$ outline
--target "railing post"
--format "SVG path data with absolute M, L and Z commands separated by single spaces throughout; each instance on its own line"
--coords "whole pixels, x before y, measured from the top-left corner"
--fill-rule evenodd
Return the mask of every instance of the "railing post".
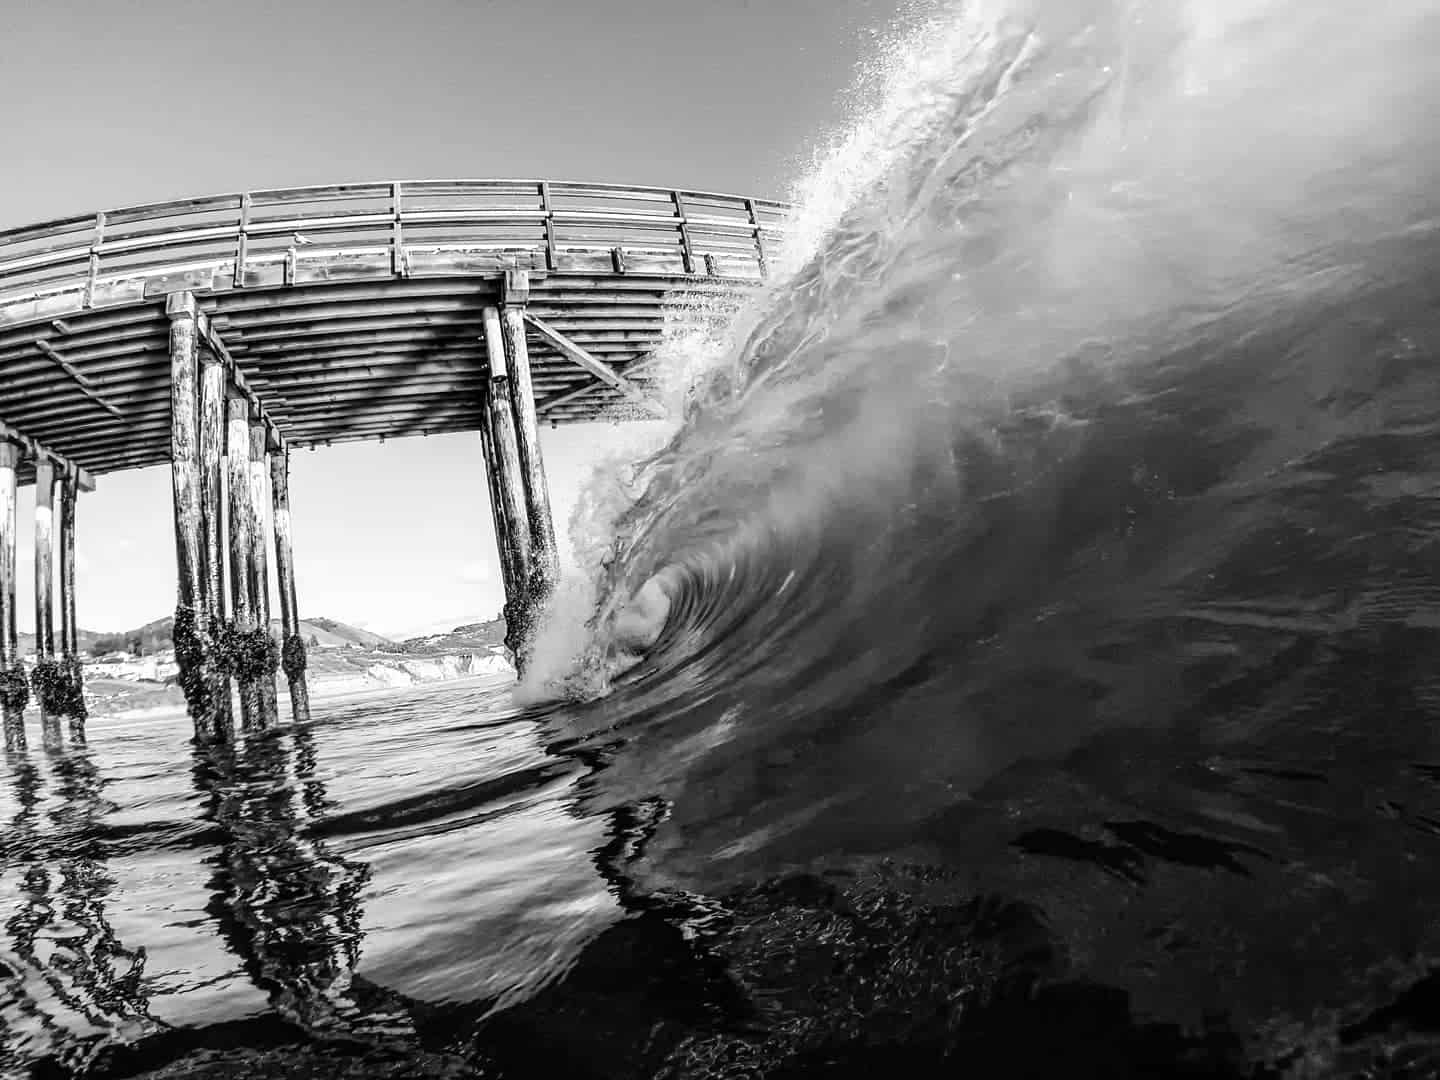
M 697 272 L 695 268 L 695 260 L 687 218 L 687 212 L 682 192 L 674 189 L 672 196 L 681 242 L 683 266 L 686 273 L 693 274 Z
M 288 680 L 293 719 L 299 724 L 310 720 L 308 689 L 305 679 L 306 649 L 300 630 L 294 572 L 291 518 L 288 489 L 289 446 L 283 446 L 270 457 L 271 485 L 278 594 L 280 603 L 283 636 L 282 665 Z
M 19 658 L 16 601 L 17 545 L 16 518 L 17 470 L 22 448 L 9 440 L 0 441 L 0 703 L 3 707 L 4 746 L 7 751 L 20 751 L 26 748 L 23 712 L 29 697 L 29 687 L 24 667 Z
M 99 273 L 101 244 L 103 244 L 106 225 L 106 214 L 98 211 L 94 228 L 94 234 L 89 252 L 87 281 L 81 305 L 87 310 L 93 307 L 95 289 Z
M 248 232 L 249 220 L 252 204 L 252 197 L 249 191 L 241 194 L 241 204 L 235 261 L 233 276 L 233 286 L 238 289 L 244 287 L 245 264 L 248 258 Z
M 762 233 L 762 228 L 754 198 L 746 198 L 745 202 L 753 232 L 753 236 L 756 249 L 760 275 L 762 279 L 768 277 L 768 271 L 767 254 Z
M 50 690 L 57 675 L 54 653 L 55 646 L 53 610 L 55 462 L 48 457 L 42 455 L 35 463 L 35 527 L 34 542 L 36 657 L 33 681 L 39 700 L 43 744 L 47 746 L 59 745 L 61 736 L 58 711 L 53 708 L 54 702 Z
M 408 263 L 405 257 L 402 221 L 402 191 L 400 182 L 393 182 L 392 187 L 392 273 L 398 277 L 408 276 Z
M 553 207 L 551 200 L 550 186 L 547 181 L 539 184 L 542 209 L 544 213 L 544 223 L 546 247 L 546 265 L 548 270 L 553 271 L 558 269 L 558 259 L 554 221 Z

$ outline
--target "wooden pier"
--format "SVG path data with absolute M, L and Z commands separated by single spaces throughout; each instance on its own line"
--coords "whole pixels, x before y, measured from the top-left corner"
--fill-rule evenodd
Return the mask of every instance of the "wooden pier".
M 537 615 L 557 579 L 557 548 L 539 436 L 540 424 L 650 418 L 664 413 L 644 372 L 669 322 L 724 306 L 764 277 L 788 209 L 781 203 L 705 192 L 520 180 L 442 180 L 346 184 L 231 194 L 108 211 L 0 232 L 0 696 L 7 747 L 24 747 L 22 712 L 33 685 L 46 741 L 85 736 L 75 611 L 74 548 L 77 497 L 105 473 L 171 462 L 177 547 L 176 655 L 199 739 L 226 739 L 233 730 L 231 683 L 238 685 L 241 729 L 264 728 L 277 720 L 276 671 L 285 671 L 294 718 L 309 717 L 294 571 L 288 482 L 293 448 L 476 429 L 488 485 L 506 594 L 507 643 L 523 666 Z M 37 662 L 27 684 L 15 634 L 16 485 L 36 484 Z M 280 641 L 270 631 L 269 576 L 274 569 L 280 601 Z M 54 609 L 57 560 L 61 614 L 57 655 Z

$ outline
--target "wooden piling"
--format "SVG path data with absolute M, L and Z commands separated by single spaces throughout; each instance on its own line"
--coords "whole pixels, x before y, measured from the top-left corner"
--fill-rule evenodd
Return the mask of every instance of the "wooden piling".
M 251 562 L 256 531 L 249 478 L 250 468 L 250 436 L 249 405 L 245 398 L 233 394 L 227 402 L 227 471 L 229 502 L 230 587 L 234 640 L 240 651 L 253 641 L 257 625 L 251 597 Z M 257 729 L 264 721 L 258 681 L 253 665 L 242 663 L 236 674 L 239 687 L 242 726 L 247 732 Z
M 198 435 L 198 355 L 195 320 L 196 306 L 192 294 L 183 293 L 170 296 L 166 304 L 170 319 L 171 394 L 171 460 L 176 526 L 178 605 L 193 613 L 200 611 L 205 585 L 201 572 L 202 520 Z
M 198 350 L 195 298 L 189 292 L 168 296 L 166 309 L 170 319 L 171 400 L 171 461 L 177 561 L 177 599 L 173 635 L 180 680 L 199 740 L 214 737 L 216 704 L 212 699 L 210 669 L 214 659 L 207 648 L 205 608 L 206 584 L 203 571 L 203 516 L 199 449 Z
M 59 580 L 61 628 L 60 637 L 61 663 L 67 688 L 67 715 L 72 742 L 84 744 L 87 715 L 83 692 L 83 667 L 79 649 L 76 592 L 76 550 L 75 541 L 76 519 L 80 480 L 78 470 L 71 466 L 66 468 L 60 478 L 59 503 Z
M 23 716 L 24 702 L 28 697 L 28 684 L 23 666 L 19 660 L 16 600 L 17 546 L 16 498 L 17 494 L 17 469 L 22 449 L 10 441 L 0 441 L 0 701 L 3 705 L 3 725 L 6 751 L 21 751 L 27 747 Z
M 254 516 L 254 529 L 251 535 L 252 549 L 249 561 L 250 578 L 249 589 L 256 625 L 268 643 L 272 637 L 271 629 L 266 521 L 265 512 L 271 501 L 269 492 L 270 466 L 267 448 L 268 432 L 265 423 L 252 420 L 249 433 L 249 469 L 250 501 Z M 278 705 L 275 671 L 271 668 L 259 675 L 260 696 L 265 726 L 273 726 L 278 720 Z
M 509 543 L 511 525 L 506 515 L 505 505 L 498 479 L 499 468 L 496 459 L 487 411 L 479 428 L 483 456 L 490 500 L 497 552 L 507 604 L 520 590 L 520 568 Z
M 297 723 L 306 723 L 310 718 L 308 687 L 305 679 L 306 659 L 305 644 L 301 635 L 295 584 L 290 510 L 288 488 L 289 454 L 287 445 L 270 457 L 273 524 L 276 559 L 277 589 L 280 605 L 283 637 L 282 665 L 287 677 L 293 717 Z
M 225 409 L 228 375 L 222 359 L 206 348 L 201 357 L 199 432 L 200 495 L 203 527 L 202 572 L 205 583 L 206 635 L 213 649 L 224 634 L 227 612 L 225 591 L 224 536 L 225 507 L 222 469 L 225 454 L 226 422 Z M 223 665 L 213 662 L 209 665 L 210 699 L 214 705 L 214 737 L 227 740 L 233 733 L 233 711 L 229 676 Z
M 486 390 L 486 421 L 489 426 L 489 449 L 492 456 L 487 464 L 496 487 L 506 535 L 500 558 L 512 560 L 513 589 L 507 589 L 506 618 L 506 642 L 519 669 L 523 669 L 527 657 L 531 633 L 531 615 L 527 598 L 532 562 L 523 473 L 520 463 L 501 319 L 497 307 L 485 307 L 483 315 L 490 378 Z
M 531 547 L 530 579 L 527 586 L 527 601 L 533 615 L 538 615 L 554 589 L 558 574 L 558 555 L 547 481 L 540 446 L 525 327 L 525 307 L 529 293 L 528 273 L 523 270 L 510 270 L 506 275 L 501 319 L 508 372 L 508 389 L 514 417 L 518 457 L 524 481 L 527 517 Z
M 43 743 L 47 746 L 59 745 L 61 736 L 60 716 L 49 708 L 43 689 L 54 675 L 55 653 L 53 598 L 55 540 L 54 531 L 55 463 L 47 457 L 40 457 L 35 464 L 35 550 L 34 554 L 36 646 L 35 683 L 38 690 Z

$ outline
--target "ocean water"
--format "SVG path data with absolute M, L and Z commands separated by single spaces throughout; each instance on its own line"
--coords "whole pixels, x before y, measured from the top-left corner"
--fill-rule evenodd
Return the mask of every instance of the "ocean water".
M 769 285 L 702 334 L 676 334 L 665 369 L 683 420 L 655 453 L 598 475 L 571 537 L 581 567 L 548 615 L 526 683 L 395 691 L 221 751 L 190 748 L 182 719 L 95 731 L 90 749 L 8 760 L 3 778 L 4 1060 L 42 1075 L 636 1077 L 1440 1076 L 1440 166 L 1440 16 L 1430 4 L 1275 0 L 989 0 L 913 10 L 861 80 L 855 114 L 800 184 L 796 235 Z

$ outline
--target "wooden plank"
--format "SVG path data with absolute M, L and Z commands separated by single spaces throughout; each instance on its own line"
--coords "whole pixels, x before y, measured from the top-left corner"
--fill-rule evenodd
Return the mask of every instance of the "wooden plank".
M 53 219 L 33 224 L 0 230 L 0 248 L 17 245 L 47 236 L 84 231 L 93 225 L 94 215 L 89 214 L 82 216 Z
M 0 334 L 0 355 L 5 357 L 29 353 L 37 336 L 47 338 L 54 344 L 64 344 L 68 355 L 74 349 L 104 345 L 112 341 L 128 339 L 166 330 L 168 324 L 156 316 L 155 306 L 148 305 L 143 308 L 109 312 L 83 313 L 70 323 L 71 331 L 62 338 L 58 335 L 37 333 L 38 328 L 18 329 Z
M 161 298 L 180 291 L 212 291 L 218 279 L 231 277 L 226 263 L 210 263 L 195 269 L 145 276 L 142 294 L 147 299 Z
M 544 209 L 535 207 L 477 207 L 473 208 L 454 208 L 419 210 L 407 210 L 402 217 L 403 223 L 410 225 L 444 225 L 481 223 L 497 226 L 527 226 L 543 223 L 546 219 Z
M 17 276 L 25 272 L 70 263 L 84 263 L 87 267 L 91 249 L 90 245 L 53 248 L 30 253 L 0 263 L 0 281 L 9 276 Z
M 382 230 L 388 230 L 394 219 L 389 211 L 362 210 L 350 212 L 329 213 L 317 216 L 269 216 L 252 213 L 247 222 L 247 232 L 250 238 L 298 234 L 307 239 L 330 232 L 341 232 L 373 230 L 383 236 Z
M 536 180 L 497 179 L 461 179 L 410 180 L 405 184 L 413 199 L 428 196 L 454 197 L 472 195 L 491 197 L 502 195 L 529 195 L 534 193 Z
M 150 229 L 129 231 L 117 238 L 113 237 L 93 245 L 91 250 L 103 256 L 146 250 L 157 250 L 218 240 L 232 240 L 239 230 L 236 224 L 197 226 L 193 225 L 165 226 Z
M 658 416 L 667 416 L 667 410 L 642 390 L 623 377 L 610 366 L 558 331 L 545 321 L 527 313 L 525 319 L 547 341 L 585 370 L 622 393 L 639 405 Z
M 238 206 L 240 195 L 232 193 L 199 197 L 161 203 L 139 204 L 107 211 L 107 218 L 114 224 L 120 225 L 171 217 L 180 217 L 231 210 Z
M 388 194 L 389 182 L 358 182 L 352 183 L 295 187 L 252 191 L 250 195 L 256 206 L 266 206 L 311 201 L 317 202 L 356 198 L 383 198 Z
M 23 451 L 21 446 L 9 440 L 0 440 L 0 677 L 8 677 L 19 663 L 16 599 L 17 555 L 17 468 Z M 22 709 L 15 708 L 7 696 L 3 709 L 3 724 L 5 747 L 10 753 L 27 748 Z

